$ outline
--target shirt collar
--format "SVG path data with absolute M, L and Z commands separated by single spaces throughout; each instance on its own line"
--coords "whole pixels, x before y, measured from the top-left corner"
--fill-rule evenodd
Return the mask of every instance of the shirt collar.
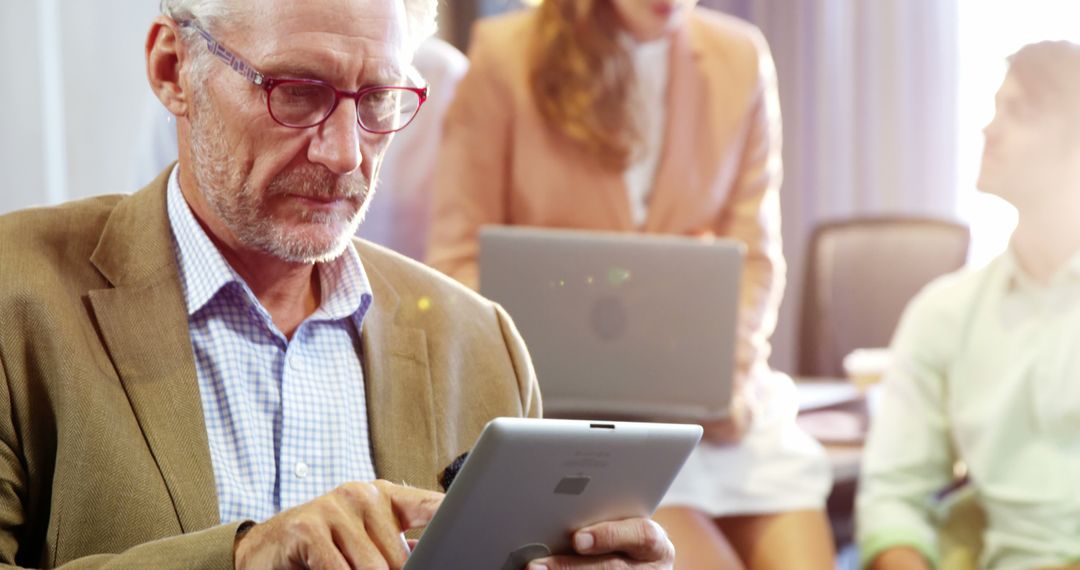
M 182 194 L 179 182 L 177 165 L 170 174 L 167 189 L 167 210 L 173 234 L 177 259 L 189 317 L 199 311 L 227 285 L 234 283 L 241 287 L 248 301 L 269 321 L 270 317 L 244 281 L 230 266 L 198 222 Z M 372 301 L 371 287 L 358 254 L 351 242 L 342 255 L 331 261 L 317 264 L 320 280 L 322 299 L 319 307 L 309 320 L 334 320 L 353 317 L 358 328 Z
M 644 41 L 637 40 L 631 33 L 619 30 L 617 40 L 622 47 L 634 58 L 650 57 L 657 58 L 663 58 L 670 49 L 672 42 L 672 35 L 666 35 L 652 40 Z
M 222 288 L 231 283 L 243 283 L 240 278 L 224 259 L 195 218 L 181 192 L 178 175 L 179 166 L 175 166 L 170 174 L 167 187 L 167 211 L 174 239 L 179 270 L 189 317 L 193 315 L 209 302 Z
M 1010 243 L 1001 256 L 1001 260 L 1004 270 L 1007 286 L 1010 291 L 1025 291 L 1046 289 L 1060 283 L 1068 276 L 1080 276 L 1080 251 L 1075 252 L 1064 265 L 1052 276 L 1048 285 L 1041 284 L 1027 274 L 1017 259 L 1015 251 Z
M 320 306 L 310 318 L 318 320 L 334 320 L 352 317 L 357 320 L 357 327 L 372 302 L 371 287 L 359 256 L 351 242 L 346 248 L 343 254 L 331 261 L 318 264 L 322 297 Z

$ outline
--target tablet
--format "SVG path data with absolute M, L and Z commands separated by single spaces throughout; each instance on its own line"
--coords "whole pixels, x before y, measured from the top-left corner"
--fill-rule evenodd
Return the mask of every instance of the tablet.
M 702 428 L 698 425 L 541 419 L 499 418 L 488 423 L 450 488 L 442 504 L 408 560 L 405 570 L 433 570 L 522 569 L 532 559 L 571 552 L 571 532 L 596 522 L 650 516 L 701 436 Z

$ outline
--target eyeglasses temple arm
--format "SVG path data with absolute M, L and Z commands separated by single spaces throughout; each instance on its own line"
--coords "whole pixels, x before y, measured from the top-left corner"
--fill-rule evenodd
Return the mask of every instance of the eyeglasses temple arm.
M 244 60 L 227 49 L 194 20 L 182 20 L 177 22 L 179 26 L 192 28 L 198 32 L 205 40 L 210 53 L 219 58 L 231 68 L 252 83 L 256 85 L 263 86 L 265 82 L 265 77 Z

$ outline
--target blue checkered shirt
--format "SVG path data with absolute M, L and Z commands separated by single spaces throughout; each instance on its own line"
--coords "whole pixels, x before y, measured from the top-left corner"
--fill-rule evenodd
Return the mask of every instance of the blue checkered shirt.
M 291 341 L 282 334 L 242 278 L 230 267 L 196 220 L 181 193 L 176 167 L 168 183 L 167 204 L 187 313 L 222 523 L 240 520 L 262 521 L 282 510 L 317 497 L 346 481 L 375 479 L 369 439 L 360 340 L 361 322 L 373 298 L 357 252 L 351 247 L 333 262 L 318 264 L 322 297 L 320 307 L 297 328 Z

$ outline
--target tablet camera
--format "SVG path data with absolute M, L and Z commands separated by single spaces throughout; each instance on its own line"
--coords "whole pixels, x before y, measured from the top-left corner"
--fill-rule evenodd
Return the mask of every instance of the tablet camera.
M 567 476 L 560 480 L 554 490 L 554 494 L 571 495 L 579 495 L 584 492 L 590 480 L 589 476 Z

